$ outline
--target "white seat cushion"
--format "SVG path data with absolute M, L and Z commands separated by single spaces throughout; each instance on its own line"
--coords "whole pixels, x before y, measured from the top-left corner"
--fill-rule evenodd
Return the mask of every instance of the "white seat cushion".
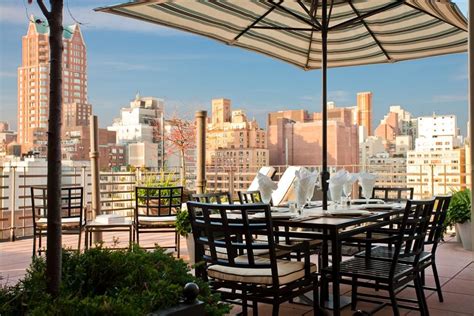
M 79 217 L 73 217 L 69 218 L 61 218 L 61 225 L 65 228 L 70 228 L 79 227 L 80 222 Z M 43 217 L 36 221 L 37 226 L 41 228 L 43 227 L 47 227 L 47 218 Z
M 208 276 L 217 279 L 221 280 L 238 282 L 256 284 L 264 284 L 269 285 L 273 284 L 272 277 L 272 273 L 270 268 L 264 268 L 260 269 L 256 268 L 248 268 L 232 267 L 221 265 L 212 265 L 208 267 Z M 305 276 L 304 266 L 304 262 L 281 260 L 277 260 L 277 265 L 279 284 L 284 285 L 302 278 Z M 256 263 L 267 264 L 269 263 L 269 259 L 258 257 L 255 258 Z M 236 262 L 240 262 L 242 263 L 247 262 L 247 256 L 241 256 L 236 258 Z M 311 262 L 310 267 L 311 273 L 316 272 L 316 265 Z
M 140 225 L 165 226 L 174 225 L 176 221 L 176 216 L 174 215 L 170 215 L 172 216 L 138 216 L 138 221 Z

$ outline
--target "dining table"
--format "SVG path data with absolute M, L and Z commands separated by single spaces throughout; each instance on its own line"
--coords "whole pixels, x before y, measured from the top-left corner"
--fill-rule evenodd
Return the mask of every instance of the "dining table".
M 280 215 L 288 212 L 282 207 L 272 209 L 272 222 L 276 232 L 281 232 L 282 237 L 289 238 L 306 238 L 310 240 L 318 240 L 322 241 L 321 258 L 321 269 L 329 266 L 331 257 L 332 272 L 331 276 L 332 286 L 332 297 L 329 293 L 329 280 L 321 279 L 321 285 L 320 306 L 329 309 L 333 309 L 333 315 L 340 315 L 341 308 L 350 304 L 350 297 L 341 297 L 339 280 L 340 264 L 342 258 L 341 251 L 343 241 L 351 236 L 369 232 L 374 229 L 394 223 L 398 220 L 404 209 L 403 202 L 390 205 L 384 204 L 372 204 L 352 206 L 340 206 L 326 211 L 318 206 L 310 206 L 299 215 Z M 366 244 L 365 250 L 370 252 L 370 244 Z

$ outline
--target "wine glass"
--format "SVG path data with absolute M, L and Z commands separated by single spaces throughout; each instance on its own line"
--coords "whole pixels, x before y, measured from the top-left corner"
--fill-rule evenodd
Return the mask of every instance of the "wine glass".
M 366 203 L 368 206 L 370 198 L 372 197 L 373 189 L 375 185 L 376 181 L 376 179 L 362 179 L 360 182 L 360 183 L 362 190 L 362 194 L 366 200 Z
M 272 197 L 272 193 L 269 189 L 268 192 L 264 190 L 262 190 L 261 193 L 261 198 L 263 203 L 268 204 L 270 203 Z
M 346 181 L 348 182 L 344 183 L 343 190 L 343 192 L 345 200 L 346 203 L 349 204 L 348 202 L 350 201 L 350 197 L 352 193 L 353 186 L 353 182 L 351 181 Z

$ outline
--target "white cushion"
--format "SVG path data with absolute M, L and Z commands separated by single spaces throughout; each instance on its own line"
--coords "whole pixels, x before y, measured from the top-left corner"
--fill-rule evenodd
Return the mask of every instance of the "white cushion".
M 260 269 L 256 268 L 248 268 L 232 267 L 221 265 L 212 265 L 208 267 L 208 276 L 220 280 L 231 281 L 255 284 L 264 284 L 269 285 L 273 284 L 271 268 L 264 268 Z M 279 283 L 281 285 L 287 284 L 302 278 L 305 277 L 304 262 L 281 260 L 277 260 L 277 267 Z M 270 259 L 259 257 L 255 257 L 256 264 L 268 264 Z M 236 258 L 235 262 L 246 263 L 247 261 L 247 256 L 241 256 Z M 311 274 L 312 273 L 316 272 L 316 265 L 311 262 L 310 267 Z
M 176 216 L 172 215 L 170 216 L 138 216 L 138 224 L 141 225 L 164 226 L 167 226 L 174 225 L 176 221 Z
M 64 227 L 78 227 L 80 223 L 79 217 L 72 217 L 70 218 L 61 218 L 61 225 Z M 47 218 L 43 217 L 36 221 L 36 223 L 38 226 L 45 227 L 47 226 Z
M 278 187 L 272 194 L 272 201 L 274 206 L 278 206 L 290 200 L 295 200 L 296 196 L 295 195 L 294 185 L 296 178 L 296 171 L 300 170 L 303 167 L 297 166 L 289 166 L 285 171 L 281 177 L 278 183 Z

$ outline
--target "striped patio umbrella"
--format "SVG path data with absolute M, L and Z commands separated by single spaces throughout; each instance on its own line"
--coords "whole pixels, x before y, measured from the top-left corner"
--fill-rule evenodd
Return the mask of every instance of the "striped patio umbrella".
M 449 0 L 249 0 L 137 0 L 132 2 L 96 9 L 96 10 L 146 21 L 182 30 L 211 38 L 227 44 L 255 51 L 287 62 L 305 70 L 322 69 L 322 141 L 322 161 L 323 207 L 327 207 L 327 186 L 326 181 L 329 177 L 327 170 L 327 68 L 382 63 L 389 63 L 446 54 L 465 52 L 467 48 L 467 21 L 456 5 Z

